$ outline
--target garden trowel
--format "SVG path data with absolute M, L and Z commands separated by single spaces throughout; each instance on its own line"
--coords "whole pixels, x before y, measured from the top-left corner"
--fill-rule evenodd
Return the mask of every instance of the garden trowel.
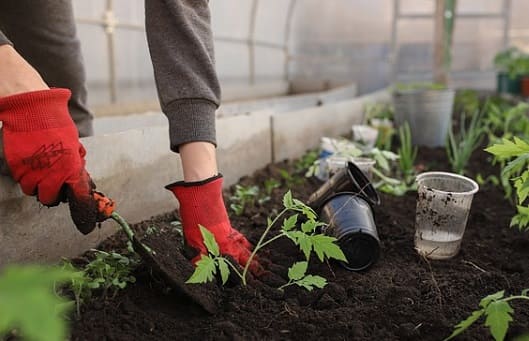
M 94 192 L 94 198 L 98 204 L 98 210 L 100 214 L 117 222 L 132 244 L 134 249 L 154 272 L 161 276 L 172 289 L 186 296 L 199 305 L 209 313 L 214 314 L 218 311 L 220 304 L 220 295 L 219 290 L 212 282 L 206 285 L 186 284 L 186 280 L 190 277 L 194 270 L 194 267 L 188 259 L 182 254 L 181 249 L 178 245 L 163 236 L 154 239 L 150 238 L 146 241 L 138 239 L 128 224 L 115 210 L 115 202 L 102 194 L 98 192 Z

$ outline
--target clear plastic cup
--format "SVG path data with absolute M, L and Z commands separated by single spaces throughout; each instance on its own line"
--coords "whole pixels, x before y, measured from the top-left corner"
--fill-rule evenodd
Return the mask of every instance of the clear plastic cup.
M 417 176 L 418 190 L 418 196 L 416 209 L 415 238 L 415 246 L 419 254 L 431 259 L 447 259 L 453 257 L 459 252 L 474 194 L 478 191 L 479 187 L 476 182 L 466 177 L 456 174 L 444 172 L 426 172 Z

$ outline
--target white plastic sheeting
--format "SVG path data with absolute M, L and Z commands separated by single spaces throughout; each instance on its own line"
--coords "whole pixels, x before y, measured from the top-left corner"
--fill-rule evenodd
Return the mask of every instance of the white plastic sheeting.
M 215 40 L 217 68 L 223 86 L 244 90 L 245 85 L 252 86 L 267 83 L 267 89 L 276 86 L 279 92 L 286 89 L 284 82 L 288 81 L 294 91 L 318 90 L 356 81 L 361 94 L 385 86 L 394 79 L 429 79 L 431 71 L 434 0 L 211 0 L 212 23 Z M 100 20 L 109 4 L 118 23 L 114 31 L 114 75 L 118 102 L 141 99 L 155 99 L 151 68 L 143 30 L 143 0 L 74 0 L 76 16 L 79 20 L 79 32 L 86 60 L 92 103 L 109 103 L 108 85 L 111 80 L 108 37 Z M 480 77 L 490 81 L 492 73 L 492 58 L 497 51 L 510 44 L 515 44 L 523 48 L 529 41 L 529 21 L 525 19 L 529 9 L 529 0 L 459 0 L 457 12 L 461 17 L 456 21 L 453 63 L 454 79 Z M 494 86 L 491 81 L 484 86 Z

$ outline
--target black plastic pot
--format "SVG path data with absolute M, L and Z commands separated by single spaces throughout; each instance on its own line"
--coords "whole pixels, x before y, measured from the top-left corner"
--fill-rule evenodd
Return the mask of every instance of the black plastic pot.
M 309 197 L 307 204 L 318 213 L 319 213 L 325 204 L 330 198 L 339 193 L 352 193 L 361 197 L 371 205 L 378 205 L 380 201 L 378 194 L 375 189 L 366 176 L 354 163 L 348 161 L 347 166 L 337 172 L 315 192 Z
M 329 224 L 324 231 L 325 234 L 336 238 L 338 244 L 344 253 L 348 262 L 339 262 L 343 267 L 352 271 L 362 271 L 367 269 L 375 263 L 379 257 L 380 247 L 380 243 L 370 204 L 360 196 L 349 193 L 343 193 L 332 196 L 323 206 L 320 218 Z

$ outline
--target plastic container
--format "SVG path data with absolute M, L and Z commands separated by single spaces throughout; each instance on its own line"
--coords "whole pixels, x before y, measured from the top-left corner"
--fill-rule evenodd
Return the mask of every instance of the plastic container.
M 365 174 L 352 162 L 348 162 L 346 167 L 341 169 L 328 180 L 308 198 L 307 204 L 318 213 L 320 212 L 326 202 L 336 194 L 341 193 L 351 193 L 360 196 L 370 204 L 373 205 L 379 204 L 380 200 L 377 192 Z
M 453 257 L 459 252 L 474 194 L 478 191 L 479 187 L 475 181 L 461 175 L 444 172 L 428 172 L 417 175 L 418 191 L 418 196 L 416 209 L 415 238 L 415 246 L 419 254 L 431 259 L 447 259 Z
M 372 209 L 368 202 L 361 197 L 357 195 L 349 193 L 342 193 L 334 196 L 327 201 L 323 207 L 321 215 L 321 219 L 328 224 L 324 231 L 325 234 L 336 238 L 338 244 L 346 256 L 347 262 L 339 262 L 343 267 L 351 271 L 361 271 L 366 270 L 375 263 L 379 256 L 380 248 L 380 243 L 375 223 L 373 218 Z
M 499 72 L 497 75 L 497 92 L 501 94 L 506 94 L 519 95 L 521 92 L 521 77 L 519 76 L 512 78 L 507 73 L 503 72 Z
M 394 115 L 396 125 L 400 126 L 406 122 L 410 125 L 413 145 L 422 145 L 431 147 L 445 146 L 449 126 L 452 121 L 452 115 L 455 93 L 453 89 L 437 90 L 426 90 L 420 89 L 418 90 L 395 91 L 393 94 L 393 100 L 395 111 Z
M 353 140 L 359 142 L 369 149 L 372 149 L 375 145 L 378 135 L 378 131 L 379 130 L 367 125 L 353 125 L 352 128 Z

